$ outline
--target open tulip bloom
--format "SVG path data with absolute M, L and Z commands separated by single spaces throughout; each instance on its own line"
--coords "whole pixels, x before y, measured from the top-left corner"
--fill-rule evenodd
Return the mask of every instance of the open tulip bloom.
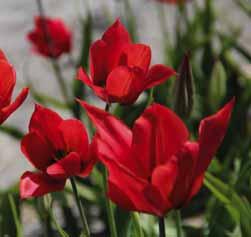
M 34 20 L 35 24 L 35 28 L 30 32 L 27 35 L 28 40 L 32 43 L 32 49 L 39 54 L 46 57 L 57 58 L 64 53 L 68 53 L 71 51 L 72 43 L 72 36 L 71 32 L 61 19 L 56 18 L 54 19 L 47 17 L 43 17 L 37 16 Z
M 21 198 L 25 198 L 41 196 L 50 192 L 59 191 L 64 188 L 67 178 L 74 176 L 80 176 L 84 177 L 89 174 L 96 160 L 92 155 L 92 149 L 88 143 L 88 138 L 86 130 L 84 126 L 79 120 L 73 119 L 64 120 L 56 113 L 37 104 L 29 125 L 29 133 L 21 140 L 21 149 L 23 153 L 35 168 L 40 171 L 34 172 L 26 172 L 22 175 L 20 185 L 20 194 Z
M 199 136 L 198 141 L 189 141 L 189 133 L 186 127 L 179 117 L 173 112 L 164 106 L 157 104 L 152 104 L 136 121 L 132 129 L 129 129 L 124 123 L 108 113 L 102 110 L 80 101 L 81 105 L 85 108 L 90 118 L 96 127 L 97 131 L 95 139 L 99 159 L 107 166 L 109 173 L 109 188 L 108 197 L 118 205 L 128 210 L 149 213 L 159 216 L 163 216 L 171 209 L 178 209 L 187 204 L 197 194 L 201 187 L 203 182 L 204 174 L 223 139 L 227 129 L 234 103 L 234 98 L 214 115 L 204 118 L 201 122 L 199 128 Z
M 9 63 L 4 54 L 0 49 L 0 125 L 22 104 L 26 98 L 28 94 L 28 88 L 24 88 L 21 92 L 17 97 L 14 102 L 11 102 L 11 99 L 12 95 L 16 82 L 16 74 L 14 69 L 10 63 Z
M 117 102 L 123 104 L 131 104 L 136 101 L 141 92 L 147 89 L 157 85 L 163 82 L 175 74 L 175 70 L 160 64 L 154 65 L 150 68 L 151 56 L 151 50 L 149 46 L 142 44 L 136 44 L 132 43 L 129 34 L 125 28 L 118 19 L 113 25 L 109 27 L 100 40 L 93 43 L 90 49 L 90 71 L 91 77 L 89 77 L 83 69 L 80 69 L 78 75 L 78 79 L 82 81 L 94 91 L 96 95 L 108 103 Z

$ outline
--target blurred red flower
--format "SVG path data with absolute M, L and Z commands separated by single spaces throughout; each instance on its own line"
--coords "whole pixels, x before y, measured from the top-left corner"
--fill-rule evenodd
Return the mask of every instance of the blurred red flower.
M 118 119 L 106 112 L 83 102 L 80 103 L 86 110 L 89 116 L 97 128 L 97 132 L 95 137 L 99 159 L 106 165 L 109 171 L 109 197 L 118 205 L 128 210 L 144 212 L 162 216 L 166 214 L 170 209 L 177 209 L 189 203 L 193 196 L 199 192 L 203 182 L 204 174 L 223 139 L 227 129 L 234 103 L 234 98 L 215 114 L 202 120 L 199 129 L 199 138 L 197 142 L 188 141 L 189 133 L 185 125 L 176 114 L 167 108 L 158 104 L 154 104 L 145 110 L 145 111 L 135 123 L 131 130 Z
M 3 52 L 0 49 L 0 124 L 2 124 L 25 100 L 28 94 L 28 88 L 24 88 L 18 96 L 15 101 L 11 103 L 11 99 L 12 95 L 16 82 L 16 74 L 14 69 L 10 63 L 7 60 Z
M 90 49 L 90 70 L 91 78 L 85 73 L 83 69 L 80 69 L 78 75 L 78 79 L 82 81 L 91 88 L 92 88 L 96 95 L 108 103 L 115 102 L 123 104 L 131 104 L 137 99 L 141 92 L 147 89 L 159 84 L 174 75 L 175 75 L 175 71 L 172 69 L 163 65 L 159 64 L 153 66 L 149 69 L 151 58 L 151 50 L 149 46 L 142 44 L 132 44 L 129 34 L 125 28 L 118 19 L 113 25 L 109 27 L 100 40 L 93 43 Z
M 35 28 L 30 32 L 27 35 L 28 40 L 32 43 L 32 49 L 39 54 L 46 57 L 58 58 L 60 56 L 64 53 L 68 53 L 71 51 L 72 43 L 72 35 L 70 31 L 63 21 L 57 18 L 53 19 L 48 17 L 42 17 L 36 16 L 34 22 L 35 20 Z
M 20 183 L 20 194 L 21 198 L 35 197 L 43 195 L 50 192 L 58 191 L 63 189 L 67 178 L 74 176 L 86 176 L 90 173 L 95 161 L 92 155 L 92 147 L 88 143 L 88 138 L 86 130 L 83 124 L 78 120 L 72 119 L 64 120 L 55 112 L 36 104 L 35 110 L 32 116 L 29 126 L 29 133 L 21 140 L 21 149 L 23 153 L 33 166 L 39 170 L 38 172 L 26 172 L 22 175 Z

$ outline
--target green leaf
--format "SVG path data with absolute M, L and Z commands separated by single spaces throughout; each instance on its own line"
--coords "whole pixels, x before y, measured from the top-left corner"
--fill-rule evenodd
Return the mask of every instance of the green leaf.
M 240 224 L 243 236 L 251 236 L 251 224 L 250 226 L 251 220 L 251 208 L 249 203 L 244 199 L 239 196 L 231 187 L 209 173 L 206 173 L 204 183 L 207 187 L 214 195 L 220 202 L 222 202 L 234 220 L 236 221 L 237 225 Z

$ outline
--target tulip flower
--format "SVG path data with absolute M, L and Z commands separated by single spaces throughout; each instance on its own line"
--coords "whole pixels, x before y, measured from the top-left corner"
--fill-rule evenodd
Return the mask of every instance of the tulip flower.
M 96 95 L 108 103 L 117 102 L 123 104 L 131 104 L 137 99 L 141 92 L 163 82 L 175 74 L 175 70 L 160 64 L 150 67 L 151 55 L 151 50 L 149 46 L 142 44 L 132 44 L 129 34 L 125 28 L 118 19 L 113 25 L 109 27 L 100 40 L 93 43 L 90 49 L 90 72 L 91 76 L 90 78 L 83 69 L 80 69 L 78 75 L 78 79 L 82 81 L 94 91 Z
M 14 102 L 11 103 L 11 99 L 12 95 L 16 82 L 16 74 L 14 69 L 10 63 L 9 63 L 4 54 L 0 49 L 0 124 L 2 124 L 25 100 L 28 94 L 28 88 L 24 88 L 21 92 L 17 97 Z
M 95 161 L 92 155 L 92 147 L 89 147 L 87 133 L 85 127 L 79 120 L 73 119 L 64 120 L 55 112 L 36 104 L 35 110 L 30 121 L 29 128 L 29 133 L 25 135 L 21 142 L 21 149 L 23 153 L 28 160 L 38 171 L 34 172 L 27 171 L 22 175 L 20 183 L 20 194 L 21 198 L 25 198 L 41 196 L 50 192 L 60 191 L 64 188 L 67 178 L 74 176 L 80 176 L 85 177 L 90 173 Z
M 62 20 L 56 18 L 54 19 L 47 17 L 42 17 L 36 16 L 34 22 L 35 20 L 35 28 L 30 32 L 27 35 L 28 40 L 31 42 L 33 51 L 41 55 L 46 57 L 57 58 L 64 53 L 68 53 L 71 51 L 72 43 L 72 36 L 71 32 Z
M 196 195 L 202 186 L 204 174 L 221 143 L 226 132 L 234 104 L 234 98 L 215 114 L 202 120 L 199 127 L 199 136 L 198 141 L 189 141 L 189 133 L 186 127 L 179 117 L 173 112 L 167 108 L 158 104 L 154 104 L 147 108 L 141 116 L 136 121 L 132 129 L 129 129 L 124 123 L 108 113 L 95 107 L 91 106 L 84 102 L 80 102 L 87 112 L 89 117 L 97 128 L 95 139 L 99 159 L 107 166 L 109 173 L 109 188 L 108 195 L 113 202 L 125 209 L 153 214 L 159 216 L 163 216 L 171 209 L 178 209 L 188 204 L 192 198 Z

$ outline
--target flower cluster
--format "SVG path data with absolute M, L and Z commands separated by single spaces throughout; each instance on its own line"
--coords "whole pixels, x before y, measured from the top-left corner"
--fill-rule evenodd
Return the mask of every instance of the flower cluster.
M 108 197 L 119 206 L 128 210 L 149 213 L 159 216 L 164 216 L 170 209 L 178 209 L 188 204 L 201 188 L 205 172 L 221 143 L 227 130 L 235 100 L 234 98 L 214 115 L 204 118 L 199 124 L 198 141 L 191 141 L 189 132 L 182 120 L 170 109 L 162 105 L 154 103 L 147 108 L 134 123 L 132 128 L 127 127 L 125 123 L 108 112 L 90 105 L 84 101 L 79 100 L 97 130 L 90 144 L 85 126 L 80 120 L 74 119 L 63 120 L 56 112 L 37 104 L 30 121 L 28 134 L 24 136 L 21 142 L 21 149 L 26 158 L 38 170 L 34 172 L 27 171 L 22 175 L 20 185 L 20 194 L 22 198 L 37 197 L 45 194 L 63 189 L 67 179 L 74 176 L 85 177 L 89 175 L 96 162 L 102 162 L 107 168 L 109 172 L 108 187 Z M 151 49 L 147 44 L 133 43 L 127 31 L 121 22 L 118 20 L 110 26 L 100 39 L 94 42 L 90 49 L 90 77 L 83 69 L 79 69 L 78 79 L 91 88 L 95 94 L 107 103 L 133 104 L 142 92 L 163 82 L 176 75 L 175 71 L 171 68 L 161 64 L 150 66 L 151 58 Z M 33 45 L 34 50 L 44 56 L 51 58 L 57 58 L 63 53 L 71 52 L 71 33 L 60 20 L 47 18 L 35 18 L 36 28 L 27 36 Z M 15 72 L 6 59 L 0 51 L 0 124 L 24 101 L 29 89 L 23 90 L 14 103 L 9 103 L 15 82 Z

